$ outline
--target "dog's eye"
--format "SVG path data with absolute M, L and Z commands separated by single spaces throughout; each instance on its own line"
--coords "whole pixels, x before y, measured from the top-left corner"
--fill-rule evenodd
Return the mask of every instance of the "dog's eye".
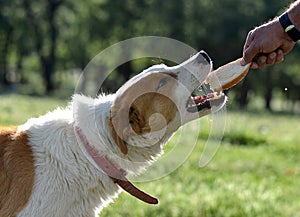
M 168 80 L 168 78 L 164 78 L 160 80 L 158 87 L 158 89 L 162 87 L 167 84 Z

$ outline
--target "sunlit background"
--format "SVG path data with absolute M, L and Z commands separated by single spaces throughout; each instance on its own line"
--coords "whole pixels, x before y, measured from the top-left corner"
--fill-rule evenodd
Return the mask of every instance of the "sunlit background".
M 126 39 L 139 36 L 163 36 L 178 40 L 198 50 L 205 50 L 213 60 L 215 68 L 242 56 L 243 45 L 248 31 L 282 13 L 291 1 L 285 0 L 117 0 L 1 0 L 0 5 L 0 125 L 12 125 L 24 123 L 28 118 L 40 115 L 58 106 L 66 106 L 75 88 L 81 73 L 92 58 L 109 46 Z M 138 183 L 146 191 L 159 197 L 161 202 L 158 206 L 145 205 L 125 193 L 113 204 L 104 211 L 101 216 L 188 217 L 201 217 L 288 216 L 293 217 L 300 216 L 299 188 L 300 180 L 300 140 L 299 133 L 300 117 L 300 50 L 297 44 L 294 49 L 285 59 L 283 63 L 257 70 L 251 70 L 242 82 L 227 92 L 229 97 L 226 128 L 221 147 L 215 157 L 206 168 L 198 168 L 199 158 L 204 147 L 197 146 L 188 160 L 173 173 L 166 177 L 150 183 Z M 170 62 L 160 58 L 144 58 L 128 62 L 114 70 L 103 84 L 102 91 L 113 92 L 131 77 L 150 65 Z M 210 117 L 206 117 L 201 120 L 203 130 L 199 136 L 199 143 L 204 145 L 209 133 Z M 187 135 L 185 143 L 190 143 Z M 112 55 L 112 59 L 120 57 Z
M 43 95 L 66 96 L 71 95 L 80 73 L 91 59 L 102 50 L 115 43 L 133 37 L 151 35 L 169 37 L 183 42 L 197 50 L 205 50 L 212 58 L 216 67 L 236 59 L 242 55 L 242 50 L 246 35 L 252 28 L 269 20 L 278 15 L 288 6 L 291 1 L 226 0 L 178 0 L 174 1 L 168 0 L 128 0 L 120 1 L 98 0 L 83 1 L 71 0 L 50 0 L 46 1 L 32 0 L 6 0 L 0 2 L 0 87 L 1 93 L 17 93 L 35 95 Z M 299 49 L 295 48 L 293 52 L 285 58 L 285 63 L 262 70 L 252 71 L 240 85 L 230 91 L 234 105 L 245 108 L 252 103 L 263 108 L 298 112 L 300 78 L 299 67 Z M 134 74 L 139 73 L 144 67 L 165 61 L 163 59 L 154 59 L 132 61 L 124 64 L 115 71 L 105 84 L 104 89 L 114 91 Z M 281 99 L 281 103 L 277 103 L 277 99 Z

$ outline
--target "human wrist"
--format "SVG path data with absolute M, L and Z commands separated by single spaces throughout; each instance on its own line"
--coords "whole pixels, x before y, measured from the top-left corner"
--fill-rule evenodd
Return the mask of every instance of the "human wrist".
M 272 27 L 276 30 L 273 30 L 277 33 L 275 33 L 277 36 L 286 40 L 292 40 L 288 34 L 286 33 L 279 20 L 279 17 L 276 17 L 272 22 L 274 27 Z
M 300 40 L 300 31 L 297 29 L 295 24 L 290 20 L 290 15 L 289 17 L 288 11 L 284 13 L 278 18 L 280 25 L 281 23 L 282 29 L 286 34 L 287 35 L 288 35 L 290 39 L 291 39 L 295 42 L 299 40 Z

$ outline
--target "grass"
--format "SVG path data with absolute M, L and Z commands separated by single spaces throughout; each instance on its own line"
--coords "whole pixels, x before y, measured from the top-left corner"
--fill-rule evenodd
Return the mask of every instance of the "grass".
M 48 111 L 52 110 L 59 106 L 63 107 L 67 105 L 67 101 L 62 100 L 53 98 L 41 97 L 33 97 L 22 95 L 9 94 L 7 95 L 0 95 L 0 108 L 1 112 L 0 119 L 0 125 L 18 125 L 22 124 L 32 117 L 37 117 L 43 114 Z
M 213 160 L 204 168 L 199 168 L 198 163 L 205 141 L 202 137 L 187 161 L 173 173 L 162 179 L 148 183 L 140 183 L 141 188 L 159 197 L 161 203 L 157 206 L 145 205 L 124 193 L 118 200 L 104 211 L 101 216 L 127 216 L 191 217 L 247 217 L 291 216 L 289 217 L 300 216 L 299 188 L 300 180 L 300 138 L 298 133 L 300 117 L 294 116 L 282 116 L 260 113 L 236 113 L 227 113 L 227 126 L 222 144 Z M 243 141 L 242 145 L 238 145 L 238 141 Z M 126 207 L 134 207 L 132 210 Z M 187 144 L 190 139 L 187 137 Z
M 273 114 L 260 112 L 253 113 L 241 112 L 230 112 L 229 108 L 226 117 L 226 127 L 222 143 L 217 153 L 208 165 L 202 169 L 198 167 L 199 159 L 209 134 L 210 116 L 201 119 L 201 132 L 197 144 L 185 162 L 172 173 L 160 179 L 148 182 L 137 182 L 136 185 L 160 199 L 159 205 L 152 206 L 142 203 L 124 192 L 113 204 L 103 210 L 100 216 L 105 217 L 112 216 L 116 217 L 127 216 L 150 217 L 251 217 L 264 217 L 274 216 L 295 217 L 300 216 L 300 202 L 299 198 L 300 192 L 300 137 L 299 133 L 300 117 L 298 116 Z M 58 106 L 65 106 L 67 102 L 51 98 L 38 98 L 16 95 L 0 95 L 0 106 L 0 125 L 22 124 L 27 118 L 40 115 Z M 180 144 L 183 149 L 191 142 L 191 136 L 185 135 Z M 179 136 L 177 133 L 171 143 L 178 140 Z M 172 150 L 172 145 L 167 145 L 166 151 Z

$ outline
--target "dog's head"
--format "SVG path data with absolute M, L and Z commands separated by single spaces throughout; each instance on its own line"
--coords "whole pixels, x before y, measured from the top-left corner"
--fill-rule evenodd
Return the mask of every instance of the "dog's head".
M 170 67 L 163 65 L 157 65 L 150 67 L 128 81 L 117 91 L 115 100 L 111 110 L 111 123 L 114 139 L 123 153 L 127 154 L 128 150 L 128 146 L 145 147 L 150 147 L 157 144 L 164 144 L 178 128 L 188 122 L 208 114 L 213 110 L 217 110 L 225 104 L 226 98 L 223 94 L 215 93 L 209 89 L 204 87 L 203 82 L 212 68 L 212 63 L 208 55 L 203 50 L 184 62 L 176 66 Z

